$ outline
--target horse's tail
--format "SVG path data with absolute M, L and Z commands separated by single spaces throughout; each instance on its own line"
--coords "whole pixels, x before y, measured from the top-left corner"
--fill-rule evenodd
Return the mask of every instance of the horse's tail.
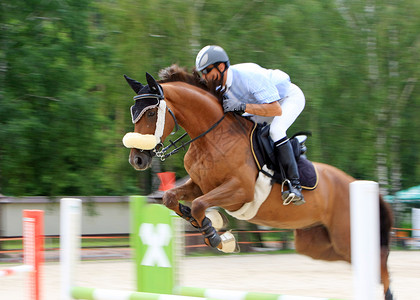
M 380 245 L 382 246 L 389 247 L 390 243 L 390 235 L 391 229 L 393 225 L 393 214 L 389 204 L 384 201 L 382 196 L 380 194 Z

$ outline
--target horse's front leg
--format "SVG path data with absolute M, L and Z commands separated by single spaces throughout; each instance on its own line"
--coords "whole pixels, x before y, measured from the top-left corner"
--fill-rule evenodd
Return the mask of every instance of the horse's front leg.
M 207 245 L 225 252 L 233 252 L 238 248 L 232 234 L 228 232 L 220 236 L 214 228 L 210 219 L 204 214 L 208 208 L 216 206 L 220 207 L 224 207 L 241 204 L 252 201 L 253 197 L 253 185 L 245 185 L 235 178 L 234 178 L 221 185 L 207 193 L 193 200 L 191 210 L 191 217 L 196 221 L 198 230 L 201 232 Z
M 169 190 L 164 193 L 162 200 L 164 205 L 170 209 L 174 211 L 181 217 L 185 219 L 191 223 L 194 227 L 198 228 L 198 224 L 193 218 L 191 213 L 191 209 L 189 207 L 179 203 L 179 200 L 192 201 L 203 194 L 200 188 L 190 178 L 186 183 L 182 185 Z

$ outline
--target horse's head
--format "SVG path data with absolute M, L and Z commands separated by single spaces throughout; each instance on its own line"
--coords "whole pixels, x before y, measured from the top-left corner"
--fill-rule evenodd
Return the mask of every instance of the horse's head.
M 128 83 L 137 95 L 133 97 L 135 104 L 130 107 L 133 125 L 135 125 L 134 132 L 130 132 L 125 135 L 123 139 L 124 146 L 131 149 L 129 159 L 130 164 L 137 170 L 144 170 L 150 167 L 153 157 L 157 151 L 157 147 L 161 147 L 162 142 L 173 129 L 175 122 L 166 121 L 167 116 L 166 112 L 168 111 L 164 98 L 163 89 L 151 75 L 146 72 L 147 85 L 143 85 L 139 82 L 124 75 Z

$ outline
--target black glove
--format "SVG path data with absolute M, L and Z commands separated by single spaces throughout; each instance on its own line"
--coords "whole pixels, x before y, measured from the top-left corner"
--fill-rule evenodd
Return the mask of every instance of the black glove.
M 223 100 L 223 104 L 224 112 L 230 112 L 230 111 L 234 112 L 238 112 L 242 113 L 245 112 L 246 106 L 246 104 L 235 99 L 229 99 L 227 98 Z

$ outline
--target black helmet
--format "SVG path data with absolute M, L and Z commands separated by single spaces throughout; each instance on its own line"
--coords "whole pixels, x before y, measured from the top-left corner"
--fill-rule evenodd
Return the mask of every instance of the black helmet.
M 230 64 L 229 59 L 229 58 L 227 54 L 224 49 L 219 46 L 215 45 L 208 45 L 201 49 L 196 58 L 196 68 L 199 72 L 206 68 L 210 65 L 223 62 L 225 63 L 228 68 Z

